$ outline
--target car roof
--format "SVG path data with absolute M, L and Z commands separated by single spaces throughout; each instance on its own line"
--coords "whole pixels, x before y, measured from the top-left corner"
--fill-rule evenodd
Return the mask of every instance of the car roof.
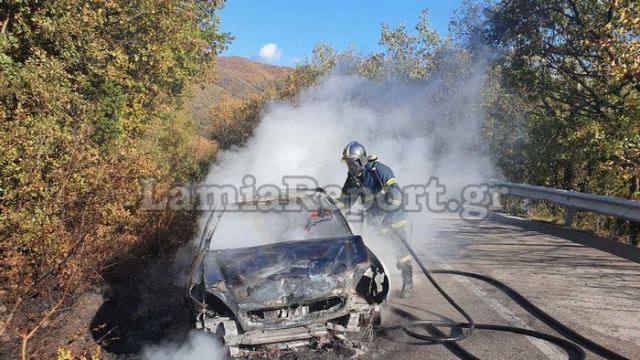
M 311 201 L 315 201 L 320 200 L 324 208 L 332 207 L 336 206 L 335 201 L 328 195 L 324 189 L 320 188 L 314 189 L 298 189 L 294 190 L 288 189 L 280 189 L 276 194 L 269 194 L 261 196 L 257 196 L 251 199 L 232 203 L 225 205 L 225 208 L 229 208 L 244 207 L 253 205 L 271 203 L 286 204 L 294 202 L 299 203 L 301 202 L 307 204 Z

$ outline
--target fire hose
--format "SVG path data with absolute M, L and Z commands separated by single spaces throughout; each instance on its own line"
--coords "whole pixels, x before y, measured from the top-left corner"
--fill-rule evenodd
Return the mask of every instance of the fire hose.
M 395 313 L 411 320 L 401 328 L 410 337 L 429 343 L 442 343 L 462 359 L 480 359 L 460 346 L 457 342 L 470 336 L 476 329 L 515 333 L 540 339 L 556 345 L 565 350 L 571 360 L 581 360 L 586 358 L 585 349 L 607 359 L 625 360 L 629 359 L 595 342 L 584 337 L 535 305 L 515 290 L 504 283 L 488 276 L 476 273 L 453 270 L 428 270 L 406 238 L 401 236 L 399 238 L 421 270 L 424 275 L 434 287 L 447 301 L 453 307 L 462 315 L 466 322 L 461 322 L 419 319 L 413 315 L 394 306 Z M 504 293 L 532 315 L 566 338 L 564 338 L 529 329 L 512 326 L 476 323 L 468 313 L 445 291 L 433 277 L 432 274 L 444 274 L 468 277 L 479 280 L 493 286 Z M 440 331 L 440 327 L 467 329 L 462 331 L 457 335 L 447 335 Z M 413 330 L 419 328 L 426 330 L 430 335 Z M 366 218 L 363 211 L 361 217 Z M 364 222 L 361 222 L 361 231 Z M 331 200 L 335 206 L 335 201 Z
M 393 308 L 397 314 L 410 319 L 409 323 L 403 326 L 402 330 L 410 337 L 429 343 L 442 343 L 463 359 L 480 359 L 460 346 L 457 342 L 470 336 L 474 330 L 478 329 L 508 332 L 537 338 L 554 344 L 560 347 L 568 353 L 570 359 L 585 359 L 586 355 L 583 348 L 607 359 L 627 359 L 627 358 L 588 339 L 568 327 L 532 303 L 519 293 L 504 283 L 488 276 L 476 273 L 453 270 L 428 270 L 406 239 L 400 239 L 418 265 L 425 276 L 434 287 L 462 316 L 467 322 L 460 322 L 418 319 L 414 316 L 397 308 Z M 531 314 L 566 338 L 566 339 L 529 329 L 509 326 L 475 323 L 471 317 L 438 283 L 431 274 L 444 274 L 462 276 L 480 280 L 497 288 L 521 306 Z M 455 336 L 447 335 L 440 331 L 439 327 L 458 328 L 464 329 L 460 334 Z M 419 328 L 426 330 L 430 335 L 415 331 Z

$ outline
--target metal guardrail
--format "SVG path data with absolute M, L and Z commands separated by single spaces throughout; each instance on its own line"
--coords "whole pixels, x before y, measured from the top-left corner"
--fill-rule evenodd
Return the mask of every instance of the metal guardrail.
M 526 199 L 545 200 L 566 207 L 565 220 L 565 225 L 570 226 L 572 222 L 575 210 L 582 210 L 609 215 L 634 221 L 640 222 L 640 201 L 636 201 L 606 196 L 545 187 L 492 180 L 490 182 L 492 197 L 492 204 L 499 204 L 499 195 L 505 195 L 516 196 Z

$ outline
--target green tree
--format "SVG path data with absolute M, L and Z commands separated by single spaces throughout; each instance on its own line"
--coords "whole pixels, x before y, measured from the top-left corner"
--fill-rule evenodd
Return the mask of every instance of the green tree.
M 637 196 L 638 164 L 630 164 L 628 160 L 637 153 L 639 116 L 638 80 L 632 70 L 619 74 L 622 69 L 632 69 L 635 59 L 615 55 L 611 48 L 602 45 L 620 41 L 620 31 L 630 35 L 630 30 L 620 28 L 626 23 L 621 19 L 630 8 L 617 8 L 611 3 L 590 0 L 516 1 L 502 1 L 490 9 L 488 35 L 494 46 L 503 52 L 502 72 L 507 86 L 524 99 L 528 106 L 529 115 L 527 157 L 531 174 L 527 177 L 530 182 L 572 189 L 631 197 Z M 626 35 L 625 44 L 637 43 L 638 38 Z

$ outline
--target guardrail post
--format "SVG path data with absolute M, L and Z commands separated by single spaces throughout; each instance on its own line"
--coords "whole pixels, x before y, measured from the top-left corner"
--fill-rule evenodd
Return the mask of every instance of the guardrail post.
M 530 206 L 529 208 L 530 203 L 530 199 L 526 198 L 523 198 L 522 201 L 522 208 L 525 214 L 528 216 L 530 215 Z
M 500 193 L 497 191 L 493 191 L 491 192 L 490 193 L 490 211 L 495 211 L 502 210 L 502 206 L 500 202 Z
M 573 217 L 575 212 L 575 209 L 571 207 L 566 207 L 565 210 L 565 226 L 570 227 L 571 227 L 573 221 Z

